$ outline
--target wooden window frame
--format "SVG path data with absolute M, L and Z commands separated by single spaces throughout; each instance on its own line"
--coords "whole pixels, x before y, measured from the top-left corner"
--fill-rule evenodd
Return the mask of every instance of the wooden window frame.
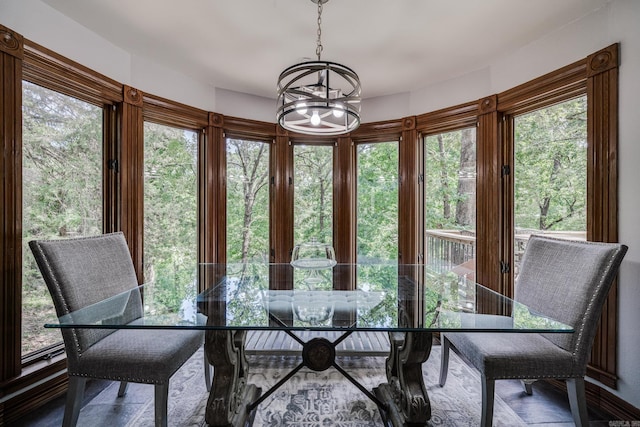
M 293 206 L 293 201 L 289 199 L 285 177 L 288 159 L 286 135 L 276 135 L 276 125 L 263 122 L 223 115 L 209 112 L 209 122 L 206 132 L 206 142 L 203 152 L 203 175 L 201 179 L 203 183 L 201 198 L 201 215 L 207 220 L 200 225 L 205 232 L 200 237 L 203 243 L 199 261 L 222 263 L 226 262 L 226 248 L 227 222 L 226 214 L 227 187 L 226 176 L 227 172 L 226 145 L 226 138 L 235 138 L 270 143 L 269 158 L 269 172 L 271 176 L 269 187 L 269 234 L 270 262 L 283 262 L 281 258 L 290 236 L 286 232 L 286 227 L 276 222 L 275 217 L 286 223 L 290 219 L 286 209 L 284 213 L 281 208 L 276 211 L 276 206 Z
M 349 216 L 348 220 L 353 222 L 351 229 L 353 233 L 353 237 L 349 242 L 350 249 L 353 251 L 353 262 L 357 262 L 357 226 L 358 220 L 357 213 L 358 185 L 358 148 L 360 145 L 373 144 L 396 143 L 398 152 L 398 181 L 400 184 L 400 171 L 407 168 L 401 168 L 400 161 L 400 147 L 403 142 L 402 137 L 402 132 L 394 132 L 386 133 L 377 131 L 371 132 L 367 135 L 361 134 L 352 138 L 350 146 L 351 150 L 352 162 L 350 166 L 352 170 L 352 174 L 354 178 L 352 183 L 353 203 L 346 215 L 343 212 L 343 216 Z M 398 213 L 398 240 L 403 239 L 400 229 L 400 210 Z M 400 205 L 399 201 L 401 192 L 399 184 L 398 189 L 398 208 Z M 398 257 L 400 260 L 400 250 L 398 246 Z M 337 174 L 341 174 L 342 171 L 337 170 Z
M 102 232 L 106 233 L 116 231 L 114 227 L 117 223 L 117 212 L 113 209 L 118 191 L 114 178 L 117 174 L 117 166 L 110 166 L 111 154 L 117 151 L 118 137 L 116 131 L 116 121 L 115 106 L 122 98 L 118 83 L 86 68 L 78 64 L 72 63 L 65 58 L 35 43 L 25 40 L 24 50 L 25 54 L 23 66 L 22 80 L 74 98 L 102 108 L 103 112 L 103 157 L 102 161 L 103 219 Z M 23 186 L 20 182 L 20 191 Z
M 499 171 L 504 164 L 513 169 L 513 117 L 518 115 L 582 96 L 587 97 L 587 241 L 618 242 L 617 123 L 619 44 L 614 44 L 579 61 L 497 95 L 497 103 L 489 114 L 494 115 L 499 122 L 493 122 L 490 127 L 498 137 L 496 146 L 503 153 L 495 153 L 494 159 L 501 159 L 503 163 L 492 163 L 493 170 Z M 604 307 L 587 370 L 589 376 L 612 388 L 617 387 L 617 281 L 612 287 Z M 500 243 L 502 252 L 501 260 L 513 265 L 513 174 L 503 175 L 501 180 L 494 176 L 496 182 L 500 181 L 502 197 L 500 212 L 495 212 L 502 220 Z M 513 272 L 500 274 L 498 290 L 510 296 L 513 295 Z
M 418 145 L 416 155 L 419 156 L 420 161 L 418 165 L 419 169 L 418 174 L 422 177 L 426 176 L 424 157 L 424 139 L 429 136 L 471 128 L 477 128 L 478 110 L 476 101 L 447 108 L 417 116 L 417 135 Z M 425 236 L 426 228 L 424 214 L 425 216 L 424 200 L 425 202 L 425 183 L 423 178 L 420 183 L 419 195 L 420 199 L 420 227 L 419 232 L 421 237 L 419 258 L 420 262 L 424 262 L 426 250 L 426 241 Z M 480 228 L 480 218 L 476 217 L 476 228 Z M 481 200 L 477 197 L 476 204 Z M 479 245 L 478 238 L 475 245 Z
M 100 107 L 103 111 L 103 232 L 116 231 L 118 222 L 117 197 L 119 191 L 117 179 L 117 168 L 109 168 L 109 162 L 118 150 L 117 118 L 116 105 L 122 101 L 122 85 L 108 78 L 24 38 L 8 28 L 0 26 L 0 88 L 2 103 L 1 135 L 3 156 L 3 187 L 0 193 L 0 203 L 13 208 L 0 218 L 2 225 L 0 273 L 2 277 L 2 289 L 0 325 L 3 335 L 0 347 L 0 395 L 5 396 L 16 393 L 15 397 L 5 401 L 0 408 L 0 424 L 9 423 L 32 410 L 44 402 L 65 392 L 67 381 L 65 372 L 66 358 L 61 352 L 62 344 L 47 348 L 23 358 L 21 353 L 22 293 L 22 119 L 22 80 L 27 81 L 46 88 Z
M 264 144 L 269 146 L 269 156 L 267 160 L 269 171 L 268 183 L 267 187 L 269 192 L 268 199 L 269 201 L 268 214 L 269 231 L 268 236 L 268 256 L 270 260 L 273 258 L 273 246 L 271 243 L 276 237 L 271 230 L 276 218 L 285 213 L 283 211 L 272 206 L 272 200 L 275 196 L 274 192 L 270 191 L 275 187 L 275 180 L 271 163 L 274 159 L 271 153 L 274 143 L 274 139 L 268 140 L 263 133 L 251 133 L 237 129 L 229 129 L 223 133 L 222 144 L 222 152 L 223 163 L 218 166 L 224 170 L 222 177 L 224 180 L 220 188 L 224 193 L 224 199 L 221 199 L 225 210 L 218 217 L 220 221 L 220 229 L 224 236 L 225 245 L 221 250 L 220 254 L 223 255 L 225 260 L 227 259 L 227 247 L 226 240 L 228 232 L 226 219 L 227 217 L 227 208 L 226 204 L 227 198 L 227 182 L 226 178 L 227 160 L 226 156 L 227 152 L 227 139 L 233 139 L 242 140 L 260 144 Z
M 202 178 L 202 174 L 207 171 L 204 166 L 206 149 L 206 130 L 209 120 L 209 115 L 206 111 L 156 96 L 144 93 L 137 89 L 125 86 L 125 95 L 132 92 L 140 101 L 133 109 L 137 110 L 135 126 L 136 136 L 132 141 L 132 150 L 135 154 L 136 161 L 132 165 L 135 185 L 134 189 L 137 203 L 129 204 L 136 211 L 127 216 L 134 220 L 135 230 L 133 236 L 134 247 L 129 243 L 133 254 L 134 264 L 138 277 L 139 283 L 147 282 L 148 278 L 144 277 L 145 266 L 144 249 L 145 195 L 144 191 L 145 179 L 145 123 L 150 123 L 181 130 L 194 132 L 197 137 L 196 170 L 196 208 L 197 212 L 196 221 L 196 258 L 199 263 L 202 259 L 203 239 L 199 236 L 207 236 L 206 230 L 211 226 L 203 215 L 203 206 L 201 201 L 205 199 L 206 183 Z

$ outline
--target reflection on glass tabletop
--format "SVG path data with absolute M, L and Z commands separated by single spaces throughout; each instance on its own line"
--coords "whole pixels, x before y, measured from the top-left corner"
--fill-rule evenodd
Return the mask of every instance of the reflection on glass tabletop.
M 159 280 L 120 294 L 59 318 L 59 322 L 44 326 L 60 328 L 85 328 L 236 329 L 325 330 L 434 331 L 543 332 L 574 332 L 571 327 L 532 311 L 527 307 L 449 271 L 437 272 L 424 266 L 388 264 L 340 264 L 323 269 L 296 268 L 289 264 L 200 264 L 189 277 L 178 280 Z

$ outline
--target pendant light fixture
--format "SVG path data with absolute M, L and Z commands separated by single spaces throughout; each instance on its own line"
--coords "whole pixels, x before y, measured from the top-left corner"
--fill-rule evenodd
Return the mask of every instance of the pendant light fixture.
M 357 74 L 350 68 L 340 64 L 321 60 L 321 55 L 323 48 L 321 40 L 321 18 L 323 6 L 328 0 L 310 0 L 318 5 L 316 61 L 309 61 L 300 63 L 285 69 L 279 76 L 277 88 L 277 121 L 285 129 L 303 134 L 318 135 L 339 135 L 355 130 L 360 124 L 361 85 Z

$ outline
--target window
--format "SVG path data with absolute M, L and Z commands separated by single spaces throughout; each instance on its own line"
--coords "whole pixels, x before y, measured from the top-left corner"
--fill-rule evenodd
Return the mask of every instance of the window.
M 28 246 L 29 240 L 79 237 L 101 234 L 103 229 L 102 204 L 103 109 L 82 101 L 25 81 L 23 85 L 23 228 L 22 357 L 62 342 L 59 330 L 42 328 L 44 323 L 57 321 L 55 310 L 50 295 Z
M 550 235 L 555 237 L 586 240 L 587 172 L 587 160 L 586 95 L 582 97 L 514 117 L 514 272 L 517 277 L 519 262 L 529 237 L 533 233 Z
M 461 130 L 431 135 L 424 138 L 425 200 L 424 204 L 425 220 L 425 264 L 437 271 L 453 270 L 460 275 L 475 280 L 476 214 L 476 135 L 474 127 Z
M 268 184 L 269 174 L 269 144 L 263 142 L 238 139 L 226 138 L 227 155 L 227 234 L 226 238 L 227 244 L 226 254 L 228 262 L 238 261 L 245 262 L 269 262 L 269 188 Z
M 294 222 L 293 234 L 294 238 L 294 245 L 307 243 L 333 245 L 333 145 L 309 145 L 295 144 L 294 149 L 294 210 L 293 214 Z M 331 280 L 325 281 L 321 280 L 320 275 L 327 279 L 331 274 L 331 270 L 313 270 L 307 271 L 294 269 L 294 289 L 318 289 L 320 283 L 330 284 Z
M 313 241 L 333 245 L 333 145 L 294 145 L 294 244 Z
M 381 262 L 397 261 L 398 257 L 398 143 L 394 142 L 359 144 L 357 149 L 357 258 L 359 263 L 370 261 Z
M 171 288 L 178 283 L 191 284 L 197 260 L 197 158 L 198 134 L 193 131 L 145 122 L 144 128 L 144 282 L 156 282 L 158 288 L 167 289 L 167 298 L 171 298 Z

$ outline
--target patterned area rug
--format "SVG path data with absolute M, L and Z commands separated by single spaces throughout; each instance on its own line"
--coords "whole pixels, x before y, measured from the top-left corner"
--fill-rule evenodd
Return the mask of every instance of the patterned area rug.
M 261 404 L 256 414 L 254 426 L 347 427 L 377 427 L 383 425 L 376 405 L 371 401 L 335 369 L 331 368 L 321 373 L 303 369 Z M 423 372 L 432 407 L 432 417 L 429 425 L 458 427 L 479 425 L 481 406 L 480 380 L 476 370 L 469 368 L 452 352 L 447 383 L 443 388 L 437 384 L 439 374 L 440 346 L 434 346 L 430 358 L 423 366 Z M 103 419 L 111 426 L 116 419 L 118 424 L 132 427 L 153 426 L 153 386 L 130 384 L 130 390 L 137 386 L 135 394 L 130 392 L 124 398 L 116 399 L 118 384 L 113 383 L 82 409 L 78 425 L 96 425 L 96 420 Z M 173 377 L 170 384 L 169 407 L 169 426 L 205 426 L 204 417 L 207 394 L 203 378 L 203 355 L 201 349 Z M 250 381 L 266 390 L 298 363 L 298 359 L 292 356 L 263 356 L 251 355 L 250 360 Z M 339 364 L 355 377 L 369 390 L 384 381 L 384 357 L 339 357 Z M 494 411 L 494 425 L 514 427 L 527 425 L 496 395 Z M 97 410 L 106 404 L 110 406 L 109 413 Z M 91 424 L 82 424 L 83 420 Z

